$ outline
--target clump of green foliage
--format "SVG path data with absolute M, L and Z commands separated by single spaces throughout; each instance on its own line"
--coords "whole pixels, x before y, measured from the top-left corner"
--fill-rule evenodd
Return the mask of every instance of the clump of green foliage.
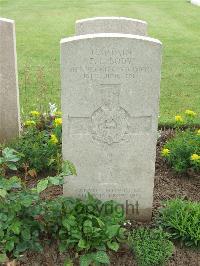
M 192 110 L 187 109 L 184 113 L 180 115 L 181 114 L 177 114 L 175 117 L 175 126 L 178 128 L 182 128 L 186 126 L 187 127 L 191 127 L 195 125 L 198 125 L 199 123 L 199 117 L 197 113 Z
M 109 264 L 109 258 L 106 252 L 109 249 L 117 252 L 119 247 L 119 243 L 125 239 L 125 230 L 123 227 L 125 216 L 123 208 L 113 201 L 103 202 L 88 195 L 85 200 L 66 198 L 62 196 L 49 200 L 41 198 L 41 193 L 48 187 L 54 185 L 62 185 L 64 181 L 63 177 L 69 175 L 76 175 L 76 170 L 72 163 L 67 161 L 63 163 L 63 173 L 57 176 L 41 179 L 34 188 L 29 188 L 16 176 L 10 178 L 0 177 L 0 263 L 10 259 L 18 258 L 24 252 L 28 250 L 42 251 L 43 247 L 41 239 L 47 239 L 50 234 L 53 240 L 59 241 L 59 247 L 61 252 L 73 248 L 80 256 L 80 265 L 89 265 L 92 263 L 101 264 Z
M 106 252 L 108 250 L 118 251 L 119 243 L 125 239 L 125 229 L 122 227 L 125 219 L 123 210 L 119 208 L 118 204 L 112 201 L 104 202 L 94 198 L 90 195 L 84 200 L 60 197 L 53 201 L 48 202 L 46 205 L 47 210 L 44 219 L 48 226 L 48 231 L 57 239 L 59 239 L 59 245 L 60 251 L 65 251 L 72 248 L 82 255 L 80 258 L 80 265 L 88 266 L 92 263 L 98 263 L 109 264 L 109 258 Z
M 162 155 L 171 166 L 176 172 L 181 173 L 187 172 L 188 169 L 192 169 L 196 172 L 200 172 L 200 132 L 199 130 L 195 131 L 188 130 L 185 132 L 180 132 L 182 131 L 177 132 L 176 136 L 168 141 L 161 152 Z
M 166 229 L 170 232 L 172 238 L 180 240 L 184 245 L 189 246 L 200 247 L 200 202 L 195 202 L 179 199 L 171 200 L 164 203 L 164 207 L 160 210 L 159 221 L 162 227 Z
M 1 211 L 0 216 L 0 263 L 12 259 L 17 258 L 24 252 L 28 250 L 33 250 L 39 252 L 43 251 L 42 236 L 46 236 L 46 240 L 50 234 L 53 240 L 59 240 L 59 247 L 61 252 L 65 251 L 71 248 L 75 249 L 80 254 L 80 265 L 88 266 L 92 263 L 101 264 L 109 264 L 109 258 L 106 252 L 109 249 L 117 252 L 119 247 L 119 243 L 125 239 L 125 230 L 122 226 L 124 219 L 124 215 L 115 210 L 116 203 L 112 202 L 107 202 L 103 203 L 90 195 L 84 200 L 68 198 L 61 196 L 57 198 L 49 200 L 41 199 L 40 195 L 48 186 L 63 184 L 63 178 L 61 174 L 60 176 L 50 177 L 40 180 L 35 188 L 30 189 L 25 186 L 17 176 L 10 179 L 0 178 L 0 207 Z
M 129 243 L 130 247 L 133 251 L 139 266 L 145 266 L 164 265 L 165 262 L 172 256 L 174 247 L 173 248 L 173 244 L 169 239 L 169 234 L 165 232 L 161 229 L 138 228 L 138 229 L 133 230 L 129 236 Z
M 9 179 L 0 177 L 0 211 L 1 209 L 0 218 L 0 262 L 5 262 L 8 258 L 10 259 L 19 257 L 20 254 L 28 250 L 42 251 L 42 246 L 40 242 L 40 236 L 43 231 L 45 231 L 44 225 L 40 222 L 39 218 L 43 213 L 43 201 L 40 197 L 40 193 L 49 186 L 55 184 L 62 184 L 62 176 L 52 177 L 42 180 L 38 183 L 36 188 L 30 189 L 25 186 L 22 182 L 20 178 L 15 176 Z
M 16 139 L 10 146 L 22 155 L 22 158 L 19 163 L 18 166 L 25 169 L 27 173 L 29 169 L 30 170 L 34 170 L 35 172 L 48 171 L 53 171 L 60 172 L 62 159 L 61 152 L 62 123 L 61 113 L 57 111 L 55 105 L 51 105 L 49 112 L 43 114 L 37 111 L 31 111 L 28 119 L 24 123 L 24 129 L 22 134 L 20 138 Z
M 0 174 L 5 176 L 7 169 L 17 171 L 16 162 L 20 161 L 21 157 L 21 155 L 13 149 L 6 147 L 0 153 Z
M 37 172 L 45 171 L 49 171 L 53 170 L 59 172 L 61 165 L 61 145 L 52 143 L 50 139 L 50 134 L 46 131 L 39 131 L 35 128 L 30 128 L 22 134 L 22 136 L 14 142 L 11 146 L 23 156 L 19 162 L 18 167 L 26 169 L 33 169 Z
M 63 185 L 63 176 L 72 175 L 76 174 L 74 166 L 70 162 L 66 161 L 64 165 L 64 172 L 57 176 L 41 179 L 34 188 L 28 188 L 25 183 L 22 182 L 21 179 L 15 176 L 7 178 L 0 176 L 0 248 L 0 263 L 4 262 L 9 259 L 18 258 L 20 254 L 28 250 L 42 251 L 41 235 L 47 233 L 47 224 L 43 222 L 43 217 L 45 213 L 45 200 L 40 197 L 40 193 L 44 191 L 48 187 L 54 185 Z

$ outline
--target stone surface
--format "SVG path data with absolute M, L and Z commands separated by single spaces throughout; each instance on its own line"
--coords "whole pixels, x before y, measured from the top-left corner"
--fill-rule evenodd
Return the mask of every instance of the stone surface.
M 159 105 L 161 55 L 161 43 L 157 40 L 151 38 L 134 35 L 114 34 L 95 34 L 72 37 L 61 40 L 61 69 L 62 91 L 63 135 L 63 154 L 64 160 L 70 160 L 76 165 L 78 176 L 65 177 L 64 194 L 68 196 L 83 197 L 89 192 L 102 200 L 115 200 L 127 207 L 127 216 L 142 220 L 149 220 L 151 215 L 153 195 L 157 129 L 157 121 Z
M 19 101 L 18 82 L 17 73 L 16 50 L 15 27 L 14 21 L 8 19 L 0 18 L 0 143 L 11 140 L 19 135 L 20 126 L 19 109 Z
M 191 0 L 191 3 L 195 5 L 200 6 L 200 0 Z
M 131 34 L 140 35 L 144 36 L 147 35 L 147 24 L 145 21 L 134 19 L 123 17 L 93 17 L 95 18 L 90 18 L 76 21 L 76 28 L 75 33 L 76 35 L 80 35 L 98 33 L 120 33 Z

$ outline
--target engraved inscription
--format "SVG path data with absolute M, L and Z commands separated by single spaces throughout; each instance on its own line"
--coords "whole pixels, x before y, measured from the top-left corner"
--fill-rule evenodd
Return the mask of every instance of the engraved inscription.
M 91 49 L 89 57 L 85 61 L 84 67 L 77 65 L 73 66 L 68 70 L 72 73 L 81 75 L 82 78 L 89 80 L 103 79 L 107 80 L 112 79 L 120 80 L 118 79 L 124 79 L 128 80 L 133 79 L 141 73 L 148 73 L 152 72 L 152 66 L 147 64 L 140 64 L 136 63 L 136 56 L 137 56 L 136 52 L 130 49 L 116 49 L 112 48 L 108 49 L 104 48 L 102 49 Z
M 87 187 L 88 188 L 80 188 L 77 192 L 78 197 L 85 198 L 83 197 L 87 197 L 88 192 L 100 199 L 116 199 L 128 198 L 134 200 L 139 200 L 140 198 L 140 194 L 142 193 L 139 188 L 137 191 L 133 189 L 123 188 L 106 188 L 105 190 L 101 191 L 98 190 L 100 189 Z

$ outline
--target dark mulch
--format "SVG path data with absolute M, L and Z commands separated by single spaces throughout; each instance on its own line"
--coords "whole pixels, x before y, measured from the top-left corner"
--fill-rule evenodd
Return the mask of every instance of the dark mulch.
M 200 201 L 200 176 L 194 175 L 194 173 L 189 173 L 186 175 L 177 175 L 169 168 L 160 155 L 160 151 L 167 139 L 168 139 L 174 135 L 174 130 L 168 129 L 161 132 L 161 136 L 158 141 L 157 150 L 156 170 L 155 181 L 154 195 L 153 212 L 153 217 L 152 222 L 147 225 L 153 226 L 156 215 L 157 215 L 158 209 L 161 205 L 161 201 L 178 197 L 181 197 L 195 201 Z M 67 255 L 60 255 L 57 249 L 56 243 L 50 247 L 46 248 L 43 254 L 39 254 L 29 253 L 24 256 L 21 261 L 20 265 L 35 266 L 58 266 L 62 265 Z M 188 249 L 184 247 L 180 247 L 176 244 L 175 250 L 173 256 L 167 264 L 167 266 L 200 266 L 200 251 L 196 250 Z M 135 266 L 137 265 L 134 259 L 133 255 L 125 245 L 116 253 L 110 254 L 111 260 L 111 265 L 122 266 Z M 51 188 L 46 195 L 46 197 L 50 198 L 58 195 L 62 193 L 62 188 Z M 74 258 L 76 254 L 67 254 L 73 258 Z M 133 227 L 138 226 L 138 223 L 133 223 Z M 79 265 L 77 261 L 74 265 Z

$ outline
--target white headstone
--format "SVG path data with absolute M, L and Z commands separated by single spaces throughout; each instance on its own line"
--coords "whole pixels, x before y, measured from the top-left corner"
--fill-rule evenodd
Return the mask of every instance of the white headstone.
M 83 197 L 89 192 L 102 200 L 114 200 L 124 204 L 128 216 L 141 220 L 151 220 L 153 193 L 156 149 L 157 131 L 157 122 L 159 106 L 160 77 L 161 63 L 161 43 L 157 40 L 151 38 L 139 36 L 113 33 L 114 34 L 95 34 L 72 37 L 61 40 L 61 69 L 62 91 L 63 135 L 63 154 L 64 160 L 70 160 L 76 165 L 78 176 L 65 177 L 64 194 L 68 196 Z M 134 212 L 131 211 L 134 206 Z
M 5 19 L 0 17 L 0 143 L 11 140 L 19 135 L 20 126 L 19 109 L 19 100 L 18 81 L 17 72 L 16 49 L 15 24 L 13 20 Z
M 191 0 L 191 3 L 195 5 L 200 6 L 200 0 Z
M 92 34 L 97 33 L 120 33 L 131 34 L 140 35 L 144 36 L 147 35 L 147 22 L 140 20 L 123 17 L 97 17 L 93 18 L 89 18 L 76 21 L 75 32 L 76 35 Z

